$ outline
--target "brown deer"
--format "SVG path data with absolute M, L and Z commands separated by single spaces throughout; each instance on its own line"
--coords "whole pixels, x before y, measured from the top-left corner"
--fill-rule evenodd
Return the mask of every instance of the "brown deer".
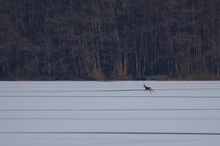
M 149 91 L 150 93 L 153 92 L 155 93 L 153 89 L 152 88 L 147 86 L 145 84 L 142 86 L 146 89 L 143 91 L 147 91 L 145 92 Z

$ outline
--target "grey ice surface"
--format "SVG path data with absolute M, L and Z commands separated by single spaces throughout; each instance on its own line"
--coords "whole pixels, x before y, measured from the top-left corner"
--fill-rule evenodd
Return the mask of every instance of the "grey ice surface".
M 0 146 L 144 146 L 148 145 L 155 146 L 220 146 L 220 81 L 115 81 L 107 82 L 85 81 L 63 81 L 41 82 L 20 81 L 16 82 L 6 82 L 2 81 L 0 84 Z M 143 84 L 152 87 L 155 93 L 144 92 Z

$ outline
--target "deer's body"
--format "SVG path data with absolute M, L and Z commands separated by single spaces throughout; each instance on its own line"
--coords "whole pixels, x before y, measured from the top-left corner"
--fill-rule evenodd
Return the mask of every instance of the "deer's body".
M 143 87 L 146 89 L 143 91 L 149 91 L 150 93 L 153 92 L 155 93 L 153 89 L 152 88 L 147 86 L 146 87 L 145 83 Z

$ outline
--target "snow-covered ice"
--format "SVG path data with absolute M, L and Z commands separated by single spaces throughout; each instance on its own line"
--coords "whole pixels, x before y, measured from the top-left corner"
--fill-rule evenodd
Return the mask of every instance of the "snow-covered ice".
M 144 146 L 148 145 L 157 146 L 205 146 L 209 145 L 216 146 L 220 145 L 220 81 L 111 81 L 107 82 L 89 81 L 68 81 L 34 82 L 28 81 L 10 82 L 2 81 L 0 84 L 0 146 L 46 146 L 50 145 L 57 146 L 137 146 Z M 156 93 L 144 92 L 143 84 L 152 87 Z

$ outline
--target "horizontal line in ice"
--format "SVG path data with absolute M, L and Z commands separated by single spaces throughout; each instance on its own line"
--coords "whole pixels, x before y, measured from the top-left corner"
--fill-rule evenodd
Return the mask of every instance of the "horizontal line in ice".
M 71 132 L 61 131 L 55 132 L 57 131 L 51 132 L 46 132 L 48 131 L 42 132 L 32 131 L 28 132 L 18 131 L 19 132 L 15 131 L 14 132 L 10 131 L 12 132 L 0 132 L 0 134 L 88 134 L 93 135 L 91 134 L 98 135 L 203 135 L 212 136 L 210 135 L 216 136 L 220 136 L 220 132 L 119 132 L 121 131 L 113 132 L 90 132 L 88 131 L 89 132 L 84 131 L 86 132 Z
M 162 109 L 140 109 L 136 108 L 138 109 L 0 109 L 0 112 L 48 112 L 46 111 L 51 112 L 56 112 L 60 111 L 67 112 L 76 111 L 76 112 L 80 111 L 84 112 L 82 111 L 219 111 L 220 109 L 216 108 L 207 108 L 201 109 L 203 108 L 197 109 L 196 108 L 194 109 L 181 108 L 177 109 L 170 109 L 166 108 Z
M 100 95 L 96 96 L 90 95 L 0 95 L 0 98 L 81 98 L 85 97 L 83 98 L 89 98 L 87 97 L 92 98 L 136 98 L 134 97 L 139 98 L 210 98 L 208 99 L 213 98 L 219 98 L 220 100 L 220 96 L 197 96 L 199 95 L 191 96 L 180 96 L 176 95 L 175 97 L 175 95 L 169 96 L 159 96 L 161 95 L 157 96 L 156 94 L 152 93 L 153 94 L 151 95 L 141 96 L 130 96 L 118 95 L 120 96 L 114 95 L 115 96 L 107 95 L 108 96 L 104 95 Z M 154 94 L 154 96 L 152 96 L 152 95 Z
M 0 120 L 74 120 L 72 121 L 77 120 L 86 120 L 90 121 L 88 120 L 94 121 L 92 120 L 96 121 L 94 120 L 101 121 L 115 121 L 119 120 L 117 121 L 123 120 L 121 121 L 125 120 L 129 121 L 129 120 L 133 121 L 132 120 L 161 120 L 159 121 L 163 120 L 165 121 L 166 120 L 172 120 L 176 121 L 179 120 L 183 121 L 181 120 L 188 121 L 216 121 L 220 120 L 220 117 L 151 117 L 147 118 L 137 117 L 131 118 L 127 117 L 123 118 L 112 117 L 108 118 L 102 118 L 96 117 L 98 118 L 93 117 L 95 118 L 0 118 Z
M 8 93 L 12 92 L 17 93 L 31 93 L 40 92 L 45 93 L 50 92 L 48 93 L 53 92 L 65 92 L 63 93 L 67 92 L 65 93 L 74 92 L 120 92 L 137 91 L 144 91 L 144 87 L 143 89 L 110 89 L 94 90 L 90 89 L 92 90 L 65 90 L 66 89 L 62 90 L 57 89 L 55 90 L 9 90 L 11 89 L 5 90 L 1 90 L 0 89 L 1 93 Z M 203 87 L 197 88 L 153 88 L 152 86 L 152 89 L 156 91 L 159 90 L 173 90 L 171 91 L 180 90 L 220 90 L 220 88 L 207 88 Z

